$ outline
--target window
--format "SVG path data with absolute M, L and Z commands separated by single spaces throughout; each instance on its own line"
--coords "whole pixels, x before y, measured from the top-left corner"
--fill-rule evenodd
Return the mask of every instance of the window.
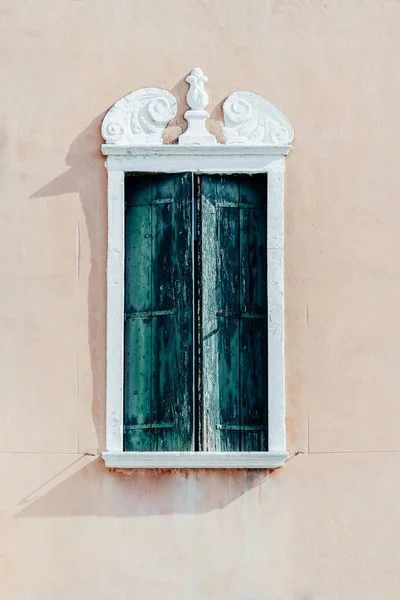
M 124 449 L 128 451 L 175 451 L 248 452 L 268 450 L 267 361 L 267 175 L 196 175 L 185 173 L 170 175 L 127 175 L 125 183 L 126 216 L 125 231 L 125 322 Z
M 224 102 L 224 143 L 218 143 L 205 125 L 209 114 L 204 110 L 208 100 L 201 69 L 194 69 L 186 79 L 190 85 L 186 100 L 190 108 L 184 115 L 189 125 L 176 144 L 163 144 L 164 127 L 176 116 L 177 102 L 171 93 L 154 87 L 136 90 L 115 103 L 102 122 L 103 154 L 107 156 L 108 188 L 107 331 L 107 400 L 106 451 L 101 454 L 107 467 L 144 468 L 275 468 L 283 465 L 287 457 L 285 437 L 284 370 L 283 251 L 283 179 L 285 159 L 294 133 L 287 119 L 266 99 L 246 91 L 233 92 Z

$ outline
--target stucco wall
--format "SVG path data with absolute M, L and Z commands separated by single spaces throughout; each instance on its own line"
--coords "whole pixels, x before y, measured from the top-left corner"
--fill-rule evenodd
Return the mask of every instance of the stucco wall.
M 400 130 L 400 3 L 396 0 L 114 0 L 4 0 L 0 2 L 0 304 L 1 308 L 0 519 L 0 600 L 107 600 L 111 599 L 168 600 L 397 600 L 400 596 L 400 411 L 399 407 L 400 269 L 400 181 L 397 155 Z M 184 99 L 184 76 L 196 65 L 207 73 L 212 119 L 220 119 L 219 102 L 235 89 L 247 89 L 269 98 L 293 124 L 297 137 L 286 170 L 286 315 L 288 447 L 296 455 L 277 472 L 139 472 L 128 474 L 107 472 L 97 452 L 105 446 L 105 356 L 106 174 L 99 148 L 101 118 L 112 103 L 133 89 L 145 86 L 165 87 Z

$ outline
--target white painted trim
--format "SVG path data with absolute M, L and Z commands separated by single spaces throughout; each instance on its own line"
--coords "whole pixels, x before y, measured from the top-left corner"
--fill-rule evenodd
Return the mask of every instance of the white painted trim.
M 102 455 L 108 467 L 146 468 L 273 468 L 282 466 L 286 458 L 285 420 L 284 319 L 283 286 L 284 244 L 283 218 L 284 180 L 284 158 L 290 150 L 293 131 L 289 123 L 278 110 L 260 96 L 246 92 L 234 92 L 224 103 L 226 144 L 214 144 L 195 125 L 191 130 L 191 139 L 178 145 L 162 145 L 162 128 L 169 114 L 174 114 L 175 104 L 171 95 L 155 88 L 147 88 L 133 93 L 116 103 L 105 117 L 102 130 L 107 143 L 102 146 L 108 172 L 108 251 L 107 274 L 107 389 L 106 452 Z M 268 173 L 267 253 L 268 301 L 268 382 L 269 404 L 268 411 L 269 453 L 151 453 L 123 452 L 124 313 L 124 180 L 126 172 L 157 172 L 170 173 L 185 172 L 208 173 Z
M 158 468 L 162 469 L 177 468 L 227 468 L 236 469 L 241 468 L 250 469 L 254 468 L 263 469 L 274 469 L 282 466 L 289 455 L 285 452 L 223 452 L 219 453 L 211 452 L 102 452 L 102 458 L 104 459 L 106 467 L 113 468 Z
M 205 125 L 206 121 L 209 117 L 209 113 L 205 109 L 208 103 L 208 95 L 203 85 L 209 80 L 200 68 L 195 68 L 186 79 L 190 86 L 187 96 L 187 103 L 191 109 L 186 111 L 184 117 L 188 123 L 188 127 L 186 131 L 180 135 L 178 143 L 184 145 L 197 145 L 201 144 L 206 145 L 216 144 L 216 138 L 207 130 Z
M 123 413 L 124 349 L 124 256 L 125 252 L 124 243 L 125 216 L 124 203 L 124 181 L 125 173 L 121 171 L 113 171 L 108 173 L 108 245 L 107 268 L 107 348 L 106 421 L 106 446 L 108 450 L 118 452 L 123 451 Z
M 285 370 L 284 347 L 284 204 L 284 160 L 282 159 L 274 164 L 268 173 L 267 222 L 267 291 L 268 313 L 268 451 L 283 451 L 286 447 L 285 424 Z
M 284 155 L 288 154 L 292 146 L 287 144 L 282 145 L 276 144 L 275 145 L 227 144 L 189 146 L 170 144 L 161 146 L 157 145 L 144 145 L 140 146 L 104 144 L 101 147 L 103 154 L 107 156 L 111 155 L 132 156 L 137 159 L 143 157 L 156 155 L 170 157 L 168 158 L 190 156 L 196 158 L 207 156 L 224 156 L 247 155 L 255 156 L 259 155 L 263 156 Z
M 218 145 L 209 147 L 179 146 L 173 145 L 148 148 L 122 148 L 111 147 L 103 145 L 102 149 L 104 153 L 110 152 L 107 159 L 106 164 L 108 171 L 177 173 L 182 172 L 211 173 L 225 174 L 232 173 L 259 173 L 268 172 L 274 165 L 278 161 L 289 152 L 290 147 L 246 146 L 233 146 Z

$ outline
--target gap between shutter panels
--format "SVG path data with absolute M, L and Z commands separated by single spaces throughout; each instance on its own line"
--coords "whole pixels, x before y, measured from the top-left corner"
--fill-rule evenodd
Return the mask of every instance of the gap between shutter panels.
M 195 450 L 227 451 L 231 450 L 262 451 L 267 449 L 267 357 L 266 352 L 267 336 L 266 301 L 266 176 L 260 176 L 200 176 L 191 179 L 194 186 L 188 196 L 193 207 L 193 226 L 187 226 L 188 220 L 182 219 L 179 224 L 194 232 L 193 239 L 185 238 L 185 242 L 193 244 L 192 266 L 186 270 L 194 281 L 194 333 L 192 348 L 194 375 L 194 393 L 192 397 L 193 419 L 188 430 L 194 441 Z M 165 419 L 164 423 L 133 423 L 131 418 L 130 424 L 126 423 L 125 436 L 131 431 L 150 430 L 154 440 L 154 430 L 173 428 L 174 424 Z M 127 318 L 160 317 L 168 311 L 156 310 L 140 312 Z M 143 205 L 171 204 L 175 198 L 160 197 L 159 193 L 151 196 L 151 202 Z M 144 447 L 136 443 L 124 449 L 160 450 L 157 444 Z M 133 201 L 136 207 L 144 204 L 139 193 Z M 152 378 L 162 379 L 153 368 Z M 161 185 L 151 176 L 151 186 Z M 188 407 L 182 404 L 183 412 L 189 414 Z M 145 420 L 140 411 L 136 420 Z M 182 181 L 190 174 L 170 177 L 181 177 Z M 181 446 L 167 449 L 187 449 Z M 160 416 L 155 410 L 153 418 Z M 162 395 L 162 388 L 158 386 L 159 394 Z M 222 309 L 217 311 L 217 302 Z M 182 443 L 177 436 L 176 443 Z M 175 418 L 177 427 L 181 426 Z
M 202 246 L 201 225 L 202 214 L 201 209 L 201 180 L 199 175 L 192 175 L 193 208 L 193 223 L 194 239 L 193 243 L 194 269 L 193 275 L 194 295 L 194 358 L 194 447 L 195 451 L 199 451 L 203 450 L 204 444 L 203 440 L 204 434 L 204 416 L 202 396 L 202 375 L 201 370 L 203 346 L 201 335 L 202 329 L 202 288 L 200 279 L 201 275 L 201 251 Z

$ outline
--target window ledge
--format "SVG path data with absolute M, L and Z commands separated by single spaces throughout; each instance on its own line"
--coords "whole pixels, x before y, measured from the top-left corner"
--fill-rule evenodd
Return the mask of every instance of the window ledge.
M 157 468 L 161 469 L 180 468 L 212 468 L 219 469 L 228 468 L 232 469 L 239 468 L 252 469 L 250 468 L 269 469 L 273 469 L 283 466 L 288 454 L 284 452 L 169 452 L 103 452 L 102 457 L 105 462 L 105 466 L 111 468 Z

